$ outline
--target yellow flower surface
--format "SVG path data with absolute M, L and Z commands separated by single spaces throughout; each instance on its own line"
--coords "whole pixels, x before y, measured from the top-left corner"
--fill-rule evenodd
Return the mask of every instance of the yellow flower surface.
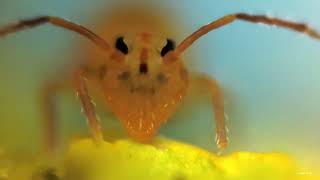
M 85 139 L 77 140 L 71 143 L 66 155 L 62 157 L 63 161 L 53 164 L 49 164 L 40 157 L 36 160 L 20 161 L 11 161 L 3 157 L 0 160 L 0 180 L 136 180 L 134 179 L 143 180 L 319 180 L 320 177 L 308 172 L 301 172 L 297 171 L 295 162 L 286 155 L 279 153 L 265 153 L 237 152 L 230 155 L 218 156 L 190 145 L 177 142 L 162 138 L 158 138 L 151 144 L 142 144 L 126 139 L 115 141 L 111 143 L 107 142 L 103 142 L 97 146 L 91 139 Z
M 227 180 L 286 180 L 319 179 L 316 177 L 311 177 L 311 175 L 302 175 L 297 173 L 294 161 L 286 155 L 278 153 L 262 153 L 240 152 L 225 156 L 217 156 L 211 153 L 192 146 L 161 138 L 159 138 L 152 144 L 147 145 L 136 143 L 130 140 L 119 140 L 112 143 L 103 142 L 100 146 L 95 144 L 89 139 L 85 139 L 77 141 L 71 145 L 65 161 L 64 178 L 69 180 L 73 179 L 82 180 L 104 180 L 108 179 L 121 180 L 131 179 L 148 180 L 204 180 L 208 179 Z

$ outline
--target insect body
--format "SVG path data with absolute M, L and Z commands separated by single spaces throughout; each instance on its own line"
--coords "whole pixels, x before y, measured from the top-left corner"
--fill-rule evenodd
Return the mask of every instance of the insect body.
M 252 15 L 241 13 L 225 16 L 200 28 L 182 41 L 177 47 L 171 37 L 165 37 L 159 32 L 139 31 L 127 32 L 124 34 L 114 37 L 113 42 L 109 39 L 106 41 L 101 37 L 84 27 L 58 17 L 47 16 L 24 20 L 4 27 L 0 28 L 0 37 L 14 32 L 48 23 L 76 32 L 89 39 L 100 48 L 101 48 L 106 55 L 101 62 L 89 62 L 83 66 L 79 66 L 73 74 L 73 85 L 81 100 L 83 108 L 88 119 L 89 124 L 94 140 L 98 142 L 103 139 L 100 124 L 96 117 L 95 111 L 88 92 L 85 78 L 90 81 L 94 81 L 99 88 L 103 95 L 103 99 L 108 103 L 111 109 L 126 128 L 130 136 L 139 141 L 146 142 L 150 141 L 156 134 L 161 125 L 167 121 L 176 110 L 186 94 L 188 88 L 192 81 L 197 81 L 199 86 L 203 84 L 211 95 L 214 113 L 214 117 L 216 124 L 217 144 L 219 148 L 225 148 L 227 145 L 227 138 L 224 117 L 224 109 L 223 105 L 222 92 L 218 84 L 215 80 L 202 76 L 189 76 L 182 59 L 180 55 L 198 39 L 207 33 L 237 20 L 241 20 L 256 23 L 262 23 L 282 27 L 306 34 L 315 39 L 320 39 L 320 34 L 306 25 L 301 23 L 292 22 L 276 18 L 267 17 L 262 15 Z M 54 120 L 51 109 L 47 107 L 47 116 L 48 134 L 47 136 L 48 146 L 52 148 L 54 141 Z M 48 102 L 50 98 L 50 87 L 44 94 Z
M 150 140 L 162 124 L 169 119 L 170 115 L 174 113 L 186 92 L 188 81 L 187 73 L 182 61 L 176 60 L 167 63 L 163 58 L 170 50 L 170 41 L 165 38 L 160 38 L 156 36 L 143 34 L 139 34 L 131 41 L 133 48 L 125 57 L 119 56 L 115 56 L 115 58 L 110 58 L 106 64 L 107 70 L 101 78 L 102 88 L 105 94 L 106 99 L 111 109 L 127 128 L 129 134 L 137 140 L 146 141 Z M 122 37 L 116 41 L 124 44 Z M 159 48 L 153 46 L 159 44 Z M 124 49 L 118 47 L 120 51 Z M 157 51 L 159 50 L 162 46 L 162 51 Z M 142 39 L 147 38 L 147 40 Z

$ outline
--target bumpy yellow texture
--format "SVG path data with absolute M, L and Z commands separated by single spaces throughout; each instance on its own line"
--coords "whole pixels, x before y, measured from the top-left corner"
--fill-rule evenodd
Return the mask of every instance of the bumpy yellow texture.
M 133 142 L 129 140 L 121 140 L 111 143 L 104 142 L 98 146 L 89 139 L 83 139 L 72 144 L 66 157 L 65 166 L 64 178 L 70 180 L 102 180 L 109 179 L 124 180 L 128 179 L 151 180 L 204 180 L 208 179 L 227 180 L 287 180 L 318 179 L 315 177 L 298 175 L 296 169 L 295 164 L 288 156 L 278 153 L 261 153 L 239 152 L 225 156 L 218 156 L 192 146 L 160 138 L 155 141 L 153 145 L 146 145 Z

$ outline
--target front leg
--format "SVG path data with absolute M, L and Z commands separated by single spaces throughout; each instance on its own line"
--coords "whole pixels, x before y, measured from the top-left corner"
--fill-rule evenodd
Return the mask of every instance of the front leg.
M 222 90 L 219 86 L 217 81 L 204 75 L 198 75 L 193 77 L 192 76 L 191 82 L 197 90 L 203 90 L 207 92 L 210 96 L 212 101 L 214 116 L 216 127 L 216 142 L 219 149 L 223 149 L 227 147 L 228 143 L 225 120 L 224 111 L 224 105 L 223 94 Z
M 97 143 L 101 143 L 103 141 L 103 137 L 100 123 L 96 115 L 94 105 L 93 105 L 91 97 L 89 95 L 86 85 L 84 77 L 84 73 L 80 70 L 79 70 L 74 73 L 73 77 L 74 87 L 77 93 L 77 94 L 81 101 L 82 107 L 87 118 L 88 122 L 92 135 L 93 140 Z
M 41 89 L 41 105 L 43 116 L 44 134 L 45 138 L 44 139 L 45 149 L 48 154 L 53 157 L 56 155 L 57 151 L 57 146 L 58 144 L 57 139 L 59 128 L 56 111 L 56 96 L 60 91 L 70 89 L 70 82 L 67 80 L 48 80 L 43 86 Z

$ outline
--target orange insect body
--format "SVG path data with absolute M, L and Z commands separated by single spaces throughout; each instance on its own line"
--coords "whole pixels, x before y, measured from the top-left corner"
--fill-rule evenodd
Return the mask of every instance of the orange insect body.
M 188 75 L 184 65 L 183 61 L 179 60 L 170 62 L 166 62 L 161 55 L 161 50 L 167 43 L 167 37 L 160 33 L 154 32 L 158 29 L 162 29 L 164 25 L 160 23 L 160 18 L 154 16 L 155 12 L 151 13 L 151 11 L 141 8 L 136 9 L 132 8 L 127 9 L 117 10 L 105 27 L 102 27 L 102 37 L 106 39 L 110 39 L 110 42 L 115 42 L 117 38 L 122 37 L 124 42 L 128 47 L 128 54 L 124 57 L 115 52 L 110 54 L 107 59 L 100 59 L 99 66 L 92 60 L 95 55 L 92 52 L 87 55 L 89 62 L 98 70 L 104 67 L 103 77 L 95 76 L 96 84 L 93 86 L 99 86 L 107 101 L 109 106 L 119 120 L 123 123 L 127 130 L 129 135 L 139 141 L 145 142 L 150 140 L 156 135 L 157 131 L 163 123 L 167 121 L 176 110 L 182 99 L 185 95 L 188 84 Z M 149 14 L 153 14 L 153 16 L 145 17 Z
M 112 68 L 107 70 L 105 77 L 102 82 L 102 85 L 105 96 L 111 109 L 126 127 L 130 135 L 138 140 L 144 141 L 153 137 L 156 133 L 158 129 L 176 110 L 186 92 L 187 84 L 187 74 L 181 61 L 177 61 L 170 65 L 164 64 L 160 58 L 151 56 L 148 60 L 148 64 L 149 70 L 148 74 L 141 74 L 138 69 L 140 60 L 139 58 L 133 56 L 131 60 L 130 56 L 121 62 L 116 60 L 107 62 L 107 67 Z
M 185 94 L 187 83 L 187 75 L 182 62 L 180 61 L 176 61 L 171 64 L 165 63 L 153 46 L 153 43 L 149 44 L 143 43 L 143 46 L 135 45 L 132 53 L 122 60 L 116 59 L 106 60 L 106 65 L 107 69 L 101 85 L 103 91 L 111 109 L 123 123 L 131 136 L 141 140 L 148 139 L 154 136 L 161 124 L 165 122 L 176 109 L 182 98 Z M 147 64 L 148 72 L 144 74 L 140 72 L 139 67 L 142 64 Z M 141 58 L 145 52 L 149 56 L 146 58 Z M 137 44 L 139 44 L 141 40 L 137 39 Z

